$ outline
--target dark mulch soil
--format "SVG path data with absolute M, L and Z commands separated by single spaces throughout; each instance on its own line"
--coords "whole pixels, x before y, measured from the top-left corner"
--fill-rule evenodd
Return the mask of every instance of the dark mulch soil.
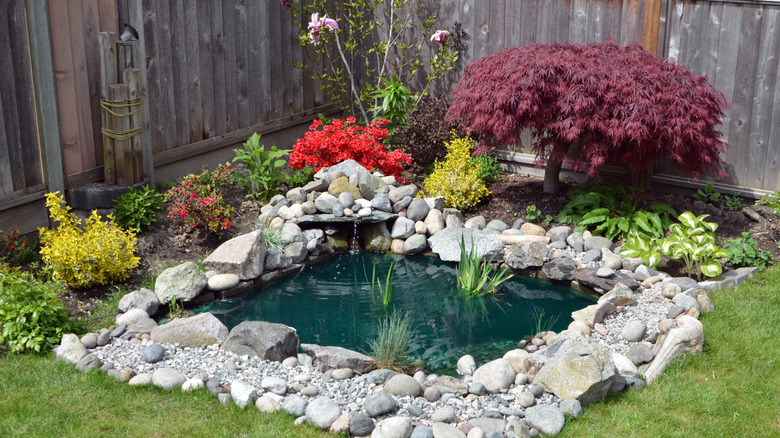
M 141 258 L 141 263 L 125 284 L 129 290 L 137 288 L 145 278 L 152 277 L 162 269 L 186 260 L 200 260 L 232 236 L 253 229 L 252 218 L 256 218 L 259 213 L 259 205 L 245 198 L 243 190 L 232 186 L 225 195 L 225 200 L 235 207 L 236 215 L 233 221 L 233 228 L 221 238 L 197 229 L 190 229 L 173 221 L 163 214 L 158 215 L 160 220 L 151 229 L 137 236 L 137 253 Z M 558 194 L 546 194 L 542 192 L 542 178 L 524 175 L 511 174 L 502 176 L 501 180 L 489 187 L 492 193 L 475 211 L 466 213 L 466 218 L 482 214 L 487 220 L 500 219 L 510 225 L 519 217 L 525 218 L 527 206 L 535 205 L 544 217 L 557 215 L 568 201 L 574 184 L 563 180 Z M 691 211 L 698 215 L 703 213 L 710 214 L 709 220 L 720 224 L 717 232 L 719 245 L 729 237 L 741 237 L 741 233 L 747 231 L 758 241 L 760 248 L 773 252 L 776 260 L 780 254 L 777 243 L 780 238 L 778 222 L 768 209 L 760 209 L 762 216 L 761 222 L 754 222 L 741 213 L 694 201 L 690 196 L 660 194 L 647 192 L 636 195 L 642 205 L 648 205 L 652 201 L 666 202 L 679 212 Z M 72 315 L 77 316 L 89 313 L 104 295 L 109 292 L 112 285 L 83 290 L 68 290 L 64 298 Z M 419 178 L 409 178 L 418 183 Z M 556 225 L 553 221 L 549 226 Z

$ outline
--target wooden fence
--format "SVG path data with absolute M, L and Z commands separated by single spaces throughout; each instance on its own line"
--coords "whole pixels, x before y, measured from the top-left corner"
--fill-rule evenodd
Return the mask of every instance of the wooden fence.
M 169 178 L 197 170 L 207 156 L 224 153 L 256 131 L 273 140 L 274 133 L 288 132 L 283 147 L 319 112 L 335 112 L 338 105 L 329 101 L 311 78 L 311 71 L 294 69 L 291 64 L 305 59 L 295 36 L 303 22 L 292 24 L 288 12 L 275 0 L 169 0 L 3 0 L 0 9 L 0 180 L 0 228 L 8 229 L 16 225 L 28 232 L 47 221 L 42 204 L 43 193 L 103 180 L 100 126 L 98 32 L 105 31 L 122 32 L 123 22 L 136 26 L 141 36 L 134 62 L 140 70 L 143 84 L 144 172 L 153 179 L 155 170 Z M 733 105 L 724 121 L 723 132 L 731 147 L 726 157 L 729 177 L 719 189 L 757 195 L 780 188 L 780 87 L 776 86 L 780 64 L 780 3 L 776 1 L 602 0 L 420 0 L 449 27 L 457 20 L 468 34 L 467 47 L 457 70 L 450 75 L 452 87 L 467 63 L 505 48 L 533 42 L 602 41 L 611 36 L 620 44 L 635 42 L 710 79 Z M 509 146 L 499 153 L 510 165 L 531 169 L 530 138 L 526 136 L 520 144 Z M 694 183 L 664 163 L 651 178 L 653 185 L 690 186 Z

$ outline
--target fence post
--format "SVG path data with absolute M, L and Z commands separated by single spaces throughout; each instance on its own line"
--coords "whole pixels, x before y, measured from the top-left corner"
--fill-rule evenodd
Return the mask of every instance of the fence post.
M 134 26 L 139 34 L 139 41 L 135 48 L 134 58 L 139 60 L 139 71 L 140 75 L 139 88 L 139 97 L 141 97 L 141 144 L 143 156 L 143 171 L 144 177 L 148 178 L 150 187 L 154 188 L 155 184 L 154 171 L 154 164 L 153 149 L 151 139 L 147 73 L 145 61 L 146 57 L 145 47 L 146 43 L 144 27 L 144 12 L 142 0 L 127 0 L 127 12 L 128 22 Z
M 140 91 L 139 87 L 140 79 L 140 73 L 138 69 L 134 68 L 127 68 L 122 71 L 122 82 L 128 86 L 128 101 L 131 105 L 128 109 L 133 113 L 129 118 L 130 129 L 133 130 L 140 127 L 142 116 L 140 113 L 141 107 Z M 133 168 L 132 177 L 134 183 L 140 182 L 143 178 L 143 153 L 141 141 L 141 132 L 131 137 L 131 148 L 132 164 Z
M 117 82 L 116 57 L 116 34 L 112 32 L 100 32 L 99 37 L 100 61 L 100 97 L 102 101 L 106 101 L 110 100 L 110 87 Z M 103 137 L 103 151 L 104 181 L 109 184 L 116 184 L 116 162 L 114 140 L 110 137 L 104 134 Z M 104 108 L 101 112 L 102 127 L 105 129 L 117 129 L 110 124 L 111 118 Z
M 128 111 L 127 102 L 128 90 L 128 86 L 124 84 L 118 84 L 110 86 L 110 94 L 112 103 L 115 104 L 113 110 L 117 115 L 110 116 L 112 121 L 111 126 L 115 132 L 123 133 L 129 132 L 130 124 L 129 117 L 125 115 Z M 117 168 L 116 169 L 116 183 L 120 185 L 129 185 L 133 184 L 133 166 L 132 159 L 131 142 L 130 138 L 124 138 L 122 139 L 114 139 L 114 143 Z

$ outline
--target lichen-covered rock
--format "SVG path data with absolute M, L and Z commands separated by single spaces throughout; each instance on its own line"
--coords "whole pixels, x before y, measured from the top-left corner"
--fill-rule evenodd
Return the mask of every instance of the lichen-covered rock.
M 220 348 L 226 351 L 230 351 L 240 356 L 245 355 L 257 356 L 262 359 L 280 362 L 286 358 L 297 355 L 299 340 L 296 329 L 285 325 L 263 321 L 244 321 L 233 328 Z
M 179 344 L 185 347 L 200 347 L 204 345 L 220 344 L 225 341 L 229 333 L 227 327 L 213 315 L 210 313 L 203 313 L 188 318 L 180 319 L 175 319 L 167 323 L 154 328 L 151 332 L 151 338 L 153 342 L 164 344 Z

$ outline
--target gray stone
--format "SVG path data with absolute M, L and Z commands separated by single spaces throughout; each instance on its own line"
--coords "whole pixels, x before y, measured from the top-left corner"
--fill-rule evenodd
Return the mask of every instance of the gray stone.
M 586 264 L 595 262 L 601 260 L 601 256 L 602 256 L 601 250 L 597 249 L 592 249 L 585 252 L 582 257 L 582 262 Z
M 531 235 L 540 236 L 544 236 L 546 233 L 545 229 L 539 225 L 527 222 L 523 224 L 519 229 L 526 234 Z
M 345 208 L 350 208 L 354 205 L 355 199 L 353 195 L 351 193 L 347 192 L 342 192 L 338 197 L 338 201 L 340 205 Z
M 271 271 L 285 269 L 291 265 L 292 263 L 291 259 L 281 250 L 274 248 L 268 248 L 266 252 L 264 266 L 265 271 Z
M 683 307 L 684 310 L 688 310 L 689 308 L 693 307 L 700 311 L 701 307 L 697 300 L 686 293 L 682 293 L 675 296 L 672 301 L 675 305 Z
M 426 250 L 428 241 L 425 235 L 419 234 L 414 234 L 405 241 L 404 240 L 403 249 L 405 253 L 410 255 L 417 254 Z
M 617 353 L 612 353 L 612 359 L 617 371 L 621 376 L 628 377 L 633 377 L 638 375 L 638 371 L 637 367 L 633 364 L 629 358 L 621 354 Z
M 553 354 L 535 376 L 533 382 L 563 399 L 578 399 L 584 406 L 603 399 L 607 394 L 617 373 L 609 352 L 601 345 L 583 336 L 560 341 L 542 351 L 542 355 Z M 582 355 L 582 351 L 587 351 L 591 354 Z
M 567 414 L 576 419 L 581 415 L 582 409 L 580 402 L 577 400 L 562 400 L 559 405 L 559 407 L 564 414 Z
M 445 261 L 456 262 L 460 260 L 460 249 L 459 245 L 462 239 L 464 241 L 467 252 L 471 250 L 473 241 L 473 246 L 477 256 L 486 259 L 497 258 L 503 249 L 503 246 L 492 233 L 465 228 L 448 228 L 428 238 L 428 243 L 432 251 L 438 255 L 441 260 Z
M 527 391 L 524 391 L 516 396 L 517 403 L 521 406 L 525 408 L 532 407 L 535 403 L 535 396 L 531 393 Z
M 625 325 L 621 331 L 623 338 L 630 342 L 637 342 L 643 339 L 646 333 L 647 326 L 644 320 L 636 319 L 629 322 Z
M 351 368 L 346 367 L 344 368 L 339 368 L 332 370 L 331 377 L 335 380 L 343 380 L 348 379 L 352 377 L 354 373 Z
M 332 369 L 345 368 L 350 368 L 358 372 L 362 373 L 371 368 L 373 364 L 373 359 L 367 355 L 340 347 L 334 346 L 320 346 L 316 344 L 301 344 L 300 346 L 304 353 L 313 357 L 313 364 L 322 372 Z
M 610 268 L 605 267 L 601 267 L 596 270 L 596 276 L 600 278 L 610 278 L 614 276 L 615 274 L 615 270 Z
M 588 306 L 582 309 L 572 312 L 572 319 L 586 323 L 589 327 L 593 327 L 595 323 L 600 323 L 606 315 L 612 313 L 615 309 L 615 305 L 607 301 Z
M 444 375 L 431 380 L 428 380 L 422 385 L 424 390 L 426 390 L 431 387 L 437 387 L 442 394 L 453 394 L 466 395 L 468 392 L 468 386 L 463 382 L 453 377 Z
M 565 280 L 567 281 L 573 279 L 573 273 L 578 267 L 577 262 L 568 257 L 557 257 L 542 265 L 542 272 L 551 280 Z
M 385 195 L 390 191 L 390 186 L 379 177 L 372 175 L 367 175 L 361 174 L 358 186 L 363 197 L 367 199 L 372 199 L 381 194 Z
M 603 262 L 603 267 L 613 270 L 617 270 L 622 268 L 622 261 L 620 257 L 613 255 L 606 257 L 602 256 Z
M 158 310 L 161 303 L 153 291 L 145 288 L 141 288 L 122 297 L 118 305 L 118 309 L 122 312 L 128 312 L 130 309 L 135 308 L 141 309 L 149 315 L 154 315 Z
M 438 401 L 440 399 L 442 394 L 439 388 L 435 386 L 432 386 L 425 389 L 423 396 L 427 401 L 432 402 Z
M 680 285 L 672 282 L 667 282 L 662 285 L 662 296 L 668 299 L 672 299 L 678 294 L 682 293 L 682 289 Z
M 700 306 L 701 312 L 710 312 L 715 310 L 714 302 L 707 291 L 702 289 L 698 291 L 696 295 L 696 299 Z
M 391 189 L 388 193 L 390 202 L 394 204 L 406 197 L 412 198 L 416 195 L 418 188 L 413 184 L 408 184 Z
M 434 422 L 431 426 L 434 438 L 467 438 L 465 434 L 454 426 L 441 422 Z
M 288 190 L 285 196 L 290 202 L 299 204 L 306 201 L 307 191 L 300 187 L 296 187 Z
M 435 197 L 429 197 L 423 198 L 428 205 L 431 210 L 438 210 L 442 212 L 444 208 L 445 196 L 437 196 Z
M 430 208 L 425 200 L 420 198 L 416 198 L 412 200 L 407 208 L 407 218 L 415 222 L 424 220 L 428 214 L 430 210 Z
M 409 438 L 434 438 L 433 430 L 429 426 L 422 424 L 415 426 Z
M 110 336 L 110 337 L 114 338 L 122 336 L 127 329 L 127 326 L 123 324 L 117 324 L 113 331 L 111 331 Z
M 77 335 L 73 334 L 67 334 L 62 337 L 59 347 L 57 349 L 56 354 L 56 358 L 76 365 L 81 359 L 87 355 L 86 347 L 81 342 Z
M 182 391 L 187 392 L 192 391 L 203 388 L 205 385 L 201 378 L 192 378 L 187 380 L 181 385 Z
M 282 378 L 274 376 L 267 376 L 262 379 L 260 383 L 261 388 L 274 394 L 283 395 L 287 393 L 288 386 L 286 380 Z
M 486 219 L 482 216 L 475 216 L 465 221 L 464 226 L 466 228 L 478 230 L 483 230 L 486 226 Z
M 410 438 L 412 431 L 411 419 L 407 417 L 390 417 L 378 423 L 371 435 L 371 438 Z
M 413 198 L 407 196 L 398 201 L 393 204 L 393 212 L 398 213 L 405 210 L 411 203 L 411 202 Z
M 407 218 L 402 217 L 398 217 L 395 221 L 392 227 L 391 236 L 394 239 L 406 239 L 415 234 L 415 222 Z
M 648 366 L 644 366 L 640 369 L 647 379 L 647 383 L 651 383 L 657 379 L 669 363 L 686 352 L 690 352 L 693 354 L 701 353 L 704 341 L 703 326 L 701 322 L 697 319 L 687 315 L 682 315 L 677 318 L 677 327 L 670 330 L 657 350 L 655 358 Z
M 297 395 L 291 395 L 286 398 L 282 405 L 282 409 L 286 412 L 297 417 L 304 416 L 308 405 L 308 401 L 301 397 Z
M 204 345 L 220 344 L 225 341 L 228 335 L 228 331 L 227 327 L 209 312 L 182 319 L 176 319 L 155 328 L 151 332 L 151 338 L 153 342 L 165 344 L 173 344 L 177 343 L 185 347 L 200 347 Z
M 434 422 L 453 423 L 458 421 L 458 418 L 453 407 L 445 405 L 446 406 L 439 407 L 431 416 L 430 421 Z
M 487 363 L 476 369 L 473 375 L 473 383 L 482 383 L 489 393 L 497 393 L 510 387 L 514 382 L 516 374 L 511 364 L 506 360 L 502 358 Z
M 613 248 L 614 243 L 610 239 L 600 236 L 591 236 L 591 237 L 584 239 L 584 251 L 588 251 L 594 249 L 596 249 L 600 251 L 605 248 L 609 250 Z
M 431 209 L 425 218 L 424 223 L 427 233 L 431 235 L 434 235 L 443 230 L 445 226 L 444 220 L 441 211 L 437 209 Z
M 531 427 L 535 428 L 541 433 L 545 435 L 555 435 L 561 432 L 565 424 L 565 417 L 563 411 L 556 407 L 551 405 L 539 405 L 527 409 L 525 412 L 525 420 Z
M 457 372 L 462 375 L 472 375 L 476 370 L 476 363 L 474 358 L 470 355 L 464 355 L 457 360 L 456 368 Z
M 506 252 L 504 258 L 504 262 L 513 269 L 523 270 L 525 269 L 542 267 L 550 258 L 552 252 L 550 248 L 545 244 L 537 242 L 528 242 L 512 245 Z
M 484 228 L 485 230 L 492 231 L 498 233 L 500 233 L 509 228 L 507 224 L 502 221 L 498 219 L 494 219 L 489 222 Z
M 636 365 L 652 361 L 655 355 L 653 352 L 652 348 L 649 344 L 642 342 L 638 343 L 632 344 L 627 353 L 626 356 L 630 361 Z
M 136 308 L 131 308 L 125 313 L 118 315 L 115 322 L 117 326 L 118 325 L 132 326 L 146 323 L 151 319 L 149 315 L 144 311 L 140 309 Z
M 82 336 L 80 340 L 83 345 L 88 349 L 92 349 L 96 347 L 97 345 L 97 335 L 94 333 L 88 333 L 83 336 Z
M 162 360 L 165 354 L 165 348 L 161 344 L 157 343 L 152 343 L 142 348 L 142 356 L 144 361 L 148 363 L 156 363 Z
M 388 195 L 386 194 L 376 194 L 371 200 L 371 207 L 375 209 L 383 211 L 389 213 L 393 213 L 393 208 Z
M 75 369 L 78 371 L 85 372 L 96 368 L 100 368 L 103 364 L 101 360 L 94 354 L 90 353 L 85 356 L 79 360 L 76 364 Z
M 420 396 L 423 392 L 421 385 L 411 376 L 404 374 L 397 374 L 385 382 L 384 387 L 384 391 L 391 395 L 402 396 L 410 396 L 415 397 Z
M 286 256 L 290 259 L 291 263 L 300 263 L 305 260 L 309 253 L 306 245 L 304 242 L 297 241 L 289 243 L 285 246 L 283 251 L 285 256 Z
M 394 398 L 384 391 L 378 391 L 366 397 L 363 406 L 363 408 L 368 416 L 373 418 L 393 412 L 397 409 L 397 404 Z
M 209 290 L 216 291 L 220 291 L 230 289 L 238 285 L 240 281 L 239 275 L 232 273 L 227 273 L 225 274 L 218 274 L 208 278 L 207 286 Z
M 688 277 L 676 277 L 668 280 L 669 283 L 676 284 L 680 286 L 682 291 L 685 291 L 689 289 L 697 289 L 695 290 L 701 289 L 701 287 L 696 280 Z
M 474 383 L 468 388 L 469 394 L 473 394 L 478 396 L 482 396 L 486 394 L 487 393 L 487 389 L 485 387 L 482 383 Z
M 506 427 L 507 422 L 503 419 L 489 418 L 474 418 L 469 420 L 469 423 L 475 427 L 481 429 L 486 436 L 492 433 L 498 433 L 500 437 L 504 436 L 502 434 Z
M 101 329 L 97 337 L 97 346 L 102 346 L 106 345 L 110 342 L 111 338 L 111 335 L 109 330 L 105 328 L 104 328 L 102 329 Z
M 368 416 L 361 413 L 357 413 L 350 418 L 349 425 L 349 431 L 352 436 L 367 436 L 374 430 L 375 424 L 373 419 Z
M 459 216 L 452 214 L 448 215 L 444 215 L 445 227 L 446 228 L 463 228 L 464 224 L 463 220 L 461 220 Z
M 576 252 L 584 252 L 584 239 L 581 233 L 575 232 L 571 234 L 566 238 L 566 243 Z
M 317 207 L 315 203 L 311 201 L 306 201 L 301 204 L 301 207 L 303 211 L 304 215 L 312 215 L 317 213 Z
M 188 379 L 180 372 L 172 368 L 164 367 L 155 370 L 152 375 L 152 383 L 157 386 L 163 389 L 168 390 L 181 387 L 183 383 Z
M 324 396 L 320 396 L 310 402 L 306 407 L 305 414 L 308 422 L 326 431 L 341 415 L 341 410 L 335 402 L 329 398 Z
M 230 384 L 230 394 L 232 399 L 236 405 L 243 409 L 254 403 L 257 398 L 257 393 L 255 387 L 241 380 L 233 380 Z
M 366 249 L 374 251 L 387 252 L 391 246 L 392 238 L 385 223 L 374 223 L 370 224 L 366 224 L 360 227 L 360 233 Z
M 338 204 L 338 198 L 328 193 L 323 193 L 318 196 L 314 202 L 317 210 L 323 213 L 332 213 L 334 205 Z
M 314 386 L 310 385 L 308 385 L 304 387 L 298 392 L 302 395 L 311 397 L 315 396 L 319 394 L 319 390 Z
M 370 172 L 356 161 L 351 159 L 343 161 L 328 168 L 321 168 L 314 176 L 316 179 L 331 180 L 341 176 L 351 177 L 354 175 L 364 176 L 362 175 L 370 175 Z
M 631 289 L 622 283 L 617 283 L 609 292 L 599 298 L 598 303 L 608 302 L 613 304 L 616 306 L 628 306 L 633 304 L 636 300 L 634 293 Z
M 609 278 L 599 277 L 597 273 L 599 269 L 595 268 L 584 268 L 576 270 L 573 274 L 574 278 L 579 284 L 588 286 L 595 289 L 599 289 L 604 293 L 613 289 L 617 283 L 622 283 L 630 288 L 630 289 L 635 290 L 641 285 L 627 274 L 622 272 L 614 272 Z
M 195 262 L 189 261 L 175 267 L 169 268 L 163 271 L 157 278 L 155 282 L 155 294 L 161 303 L 169 303 L 174 296 L 178 301 L 187 302 L 191 301 L 205 289 L 207 282 L 205 275 Z
M 551 242 L 561 241 L 566 242 L 566 239 L 571 235 L 572 231 L 571 227 L 567 226 L 556 226 L 548 230 L 545 235 L 550 238 Z
M 424 411 L 420 407 L 413 403 L 406 405 L 406 408 L 410 415 L 414 417 L 419 417 L 423 415 Z
M 244 321 L 233 328 L 221 346 L 222 350 L 229 351 L 241 355 L 257 356 L 264 360 L 281 361 L 288 357 L 297 355 L 299 341 L 297 332 L 294 328 L 281 324 L 264 321 Z
M 265 394 L 258 398 L 255 403 L 255 406 L 258 412 L 265 413 L 275 412 L 281 410 L 281 404 L 274 398 L 267 394 Z

